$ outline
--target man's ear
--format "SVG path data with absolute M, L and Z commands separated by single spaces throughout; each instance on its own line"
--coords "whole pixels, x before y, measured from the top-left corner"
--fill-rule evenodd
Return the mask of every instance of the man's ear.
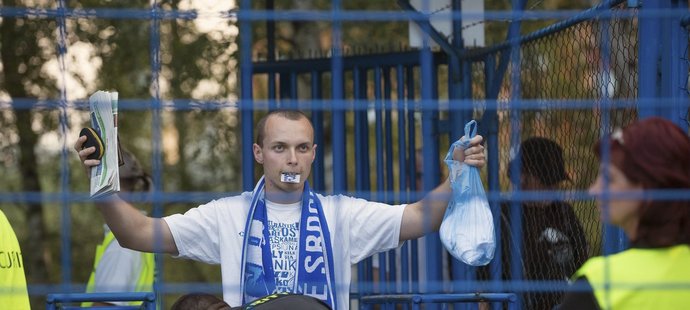
M 256 162 L 260 164 L 263 164 L 263 154 L 262 149 L 258 144 L 254 143 L 253 146 L 253 154 Z
M 312 163 L 315 159 L 317 144 L 314 144 L 312 148 L 312 158 L 311 161 L 312 159 Z

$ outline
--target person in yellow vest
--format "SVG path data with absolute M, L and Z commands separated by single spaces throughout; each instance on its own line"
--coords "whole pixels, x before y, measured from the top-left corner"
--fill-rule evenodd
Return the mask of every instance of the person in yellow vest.
M 16 236 L 5 214 L 0 209 L 0 309 L 15 309 L 19 310 L 30 309 L 29 299 L 21 250 Z
M 96 249 L 94 268 L 88 282 L 86 292 L 149 292 L 153 291 L 155 263 L 153 253 L 140 252 L 121 247 L 107 225 L 104 225 L 104 240 Z M 125 164 L 119 167 L 121 192 L 142 192 L 149 191 L 152 183 L 149 175 L 144 172 L 140 164 L 132 153 L 122 148 L 122 158 Z M 130 305 L 138 305 L 142 302 L 115 302 L 110 301 L 96 303 L 84 302 L 81 306 L 102 305 L 117 305 L 121 306 Z
M 594 150 L 599 154 L 609 154 L 610 162 L 602 162 L 598 178 L 590 188 L 590 193 L 598 196 L 597 203 L 602 220 L 623 229 L 630 241 L 631 248 L 617 254 L 589 259 L 572 277 L 575 287 L 563 299 L 559 310 L 572 309 L 686 309 L 690 303 L 690 202 L 688 198 L 653 199 L 643 195 L 649 191 L 677 190 L 690 191 L 690 139 L 685 132 L 668 120 L 652 117 L 632 124 L 622 130 L 618 129 L 612 133 L 608 150 L 602 150 L 601 145 L 608 145 L 599 141 Z M 611 198 L 600 198 L 604 194 Z M 589 291 L 581 290 L 590 287 Z

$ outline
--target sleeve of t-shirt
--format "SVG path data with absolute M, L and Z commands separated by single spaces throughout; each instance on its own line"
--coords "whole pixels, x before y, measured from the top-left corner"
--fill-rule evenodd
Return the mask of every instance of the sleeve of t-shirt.
M 139 252 L 123 248 L 119 244 L 117 240 L 113 240 L 104 251 L 96 268 L 94 280 L 94 287 L 93 292 L 131 292 L 135 290 L 141 268 L 141 252 Z M 117 305 L 126 305 L 128 302 L 108 302 Z
M 399 239 L 403 212 L 406 205 L 390 205 L 376 202 L 372 202 L 362 199 L 346 197 L 341 199 L 352 199 L 346 204 L 348 205 L 350 244 L 351 250 L 350 257 L 352 265 L 376 253 L 392 249 L 398 247 L 400 243 Z
M 221 200 L 215 200 L 206 204 L 189 210 L 183 214 L 176 214 L 165 217 L 164 218 L 169 227 L 178 251 L 178 257 L 191 259 L 211 264 L 220 264 L 218 209 L 224 203 L 222 198 Z

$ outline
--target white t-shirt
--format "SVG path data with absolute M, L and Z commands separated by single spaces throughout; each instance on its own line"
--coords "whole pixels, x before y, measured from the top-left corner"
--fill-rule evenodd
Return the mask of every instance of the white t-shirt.
M 276 288 L 277 292 L 289 292 L 293 288 L 297 269 L 297 261 L 299 250 L 299 226 L 301 211 L 301 202 L 290 204 L 279 204 L 268 201 L 266 203 L 267 209 L 271 251 L 273 256 L 273 267 L 276 280 Z
M 219 199 L 189 210 L 184 214 L 176 214 L 164 218 L 169 226 L 179 252 L 179 257 L 192 259 L 212 264 L 221 264 L 224 299 L 230 306 L 240 306 L 242 301 L 240 289 L 242 248 L 244 228 L 251 202 L 251 192 L 246 192 L 238 196 Z M 336 196 L 317 195 L 321 202 L 329 230 L 333 252 L 338 309 L 348 309 L 352 265 L 375 253 L 398 247 L 402 217 L 405 205 L 389 205 L 340 195 Z M 272 209 L 286 206 L 275 204 L 271 207 L 267 207 L 269 220 L 283 218 Z M 273 253 L 274 257 L 281 254 Z
M 97 292 L 101 293 L 108 292 L 134 292 L 139 278 L 142 266 L 142 253 L 121 247 L 116 239 L 113 239 L 105 249 L 95 270 L 93 292 Z M 129 304 L 127 301 L 120 302 L 108 301 L 108 303 L 124 306 Z M 105 235 L 109 233 L 111 229 L 104 225 Z

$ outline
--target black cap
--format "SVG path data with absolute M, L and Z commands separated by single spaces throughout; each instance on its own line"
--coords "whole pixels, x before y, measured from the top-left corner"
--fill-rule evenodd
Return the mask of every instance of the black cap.
M 566 172 L 564 162 L 562 148 L 554 141 L 546 138 L 538 137 L 533 137 L 527 139 L 521 143 L 520 147 L 515 157 L 511 159 L 511 167 L 515 158 L 521 158 L 521 171 L 537 178 L 546 185 L 553 185 L 561 181 L 570 179 Z

